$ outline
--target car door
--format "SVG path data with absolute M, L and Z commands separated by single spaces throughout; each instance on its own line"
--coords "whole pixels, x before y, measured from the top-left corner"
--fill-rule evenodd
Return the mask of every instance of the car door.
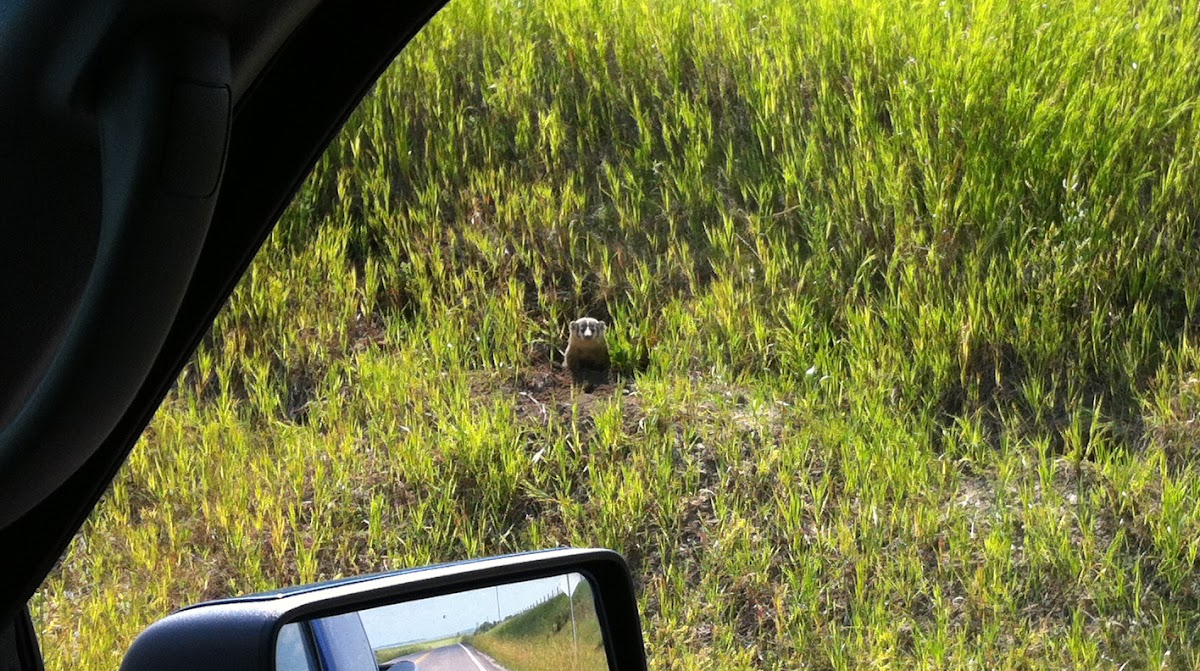
M 9 659 L 32 645 L 24 606 L 94 506 L 288 201 L 337 129 L 393 57 L 440 6 L 440 2 L 389 3 L 358 0 L 224 3 L 124 1 L 102 5 L 63 0 L 55 2 L 8 2 L 0 11 L 0 152 L 7 160 L 0 195 L 9 206 L 0 235 L 0 277 L 5 315 L 0 335 L 6 350 L 0 366 L 0 549 L 4 579 L 0 584 L 0 619 L 8 633 L 0 644 Z

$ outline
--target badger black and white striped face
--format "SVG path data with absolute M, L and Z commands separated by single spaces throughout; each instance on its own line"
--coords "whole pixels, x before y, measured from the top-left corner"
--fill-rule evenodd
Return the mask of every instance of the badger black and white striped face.
M 599 337 L 603 334 L 606 327 L 605 323 L 599 320 L 585 317 L 576 320 L 570 323 L 570 329 L 572 336 L 587 339 L 591 339 Z

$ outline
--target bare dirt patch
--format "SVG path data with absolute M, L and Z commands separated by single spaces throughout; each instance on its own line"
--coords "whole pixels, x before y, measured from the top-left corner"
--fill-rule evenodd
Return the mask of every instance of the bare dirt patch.
M 613 371 L 583 371 L 577 374 L 549 362 L 540 365 L 520 370 L 497 386 L 491 382 L 487 391 L 478 386 L 473 390 L 476 396 L 501 394 L 515 397 L 515 411 L 519 420 L 537 425 L 547 425 L 553 417 L 568 422 L 576 413 L 588 425 L 599 404 L 606 402 L 616 395 L 624 395 L 624 425 L 636 426 L 642 415 L 635 382 Z

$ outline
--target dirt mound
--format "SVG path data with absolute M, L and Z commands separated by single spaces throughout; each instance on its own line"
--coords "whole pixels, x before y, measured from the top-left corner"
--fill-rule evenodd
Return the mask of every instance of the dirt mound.
M 516 396 L 516 412 L 519 418 L 530 422 L 543 424 L 549 421 L 552 415 L 567 420 L 575 413 L 581 418 L 590 418 L 598 404 L 611 399 L 614 394 L 625 395 L 626 415 L 640 417 L 636 394 L 636 383 L 612 371 L 581 371 L 575 374 L 566 369 L 548 363 L 544 365 L 521 370 L 501 385 L 500 392 Z

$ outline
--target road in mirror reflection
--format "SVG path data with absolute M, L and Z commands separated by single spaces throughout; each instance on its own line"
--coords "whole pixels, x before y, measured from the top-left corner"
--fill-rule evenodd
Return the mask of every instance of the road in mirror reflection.
M 278 637 L 276 671 L 446 671 L 608 671 L 604 641 L 590 585 L 579 573 L 570 574 L 453 593 L 286 625 Z

